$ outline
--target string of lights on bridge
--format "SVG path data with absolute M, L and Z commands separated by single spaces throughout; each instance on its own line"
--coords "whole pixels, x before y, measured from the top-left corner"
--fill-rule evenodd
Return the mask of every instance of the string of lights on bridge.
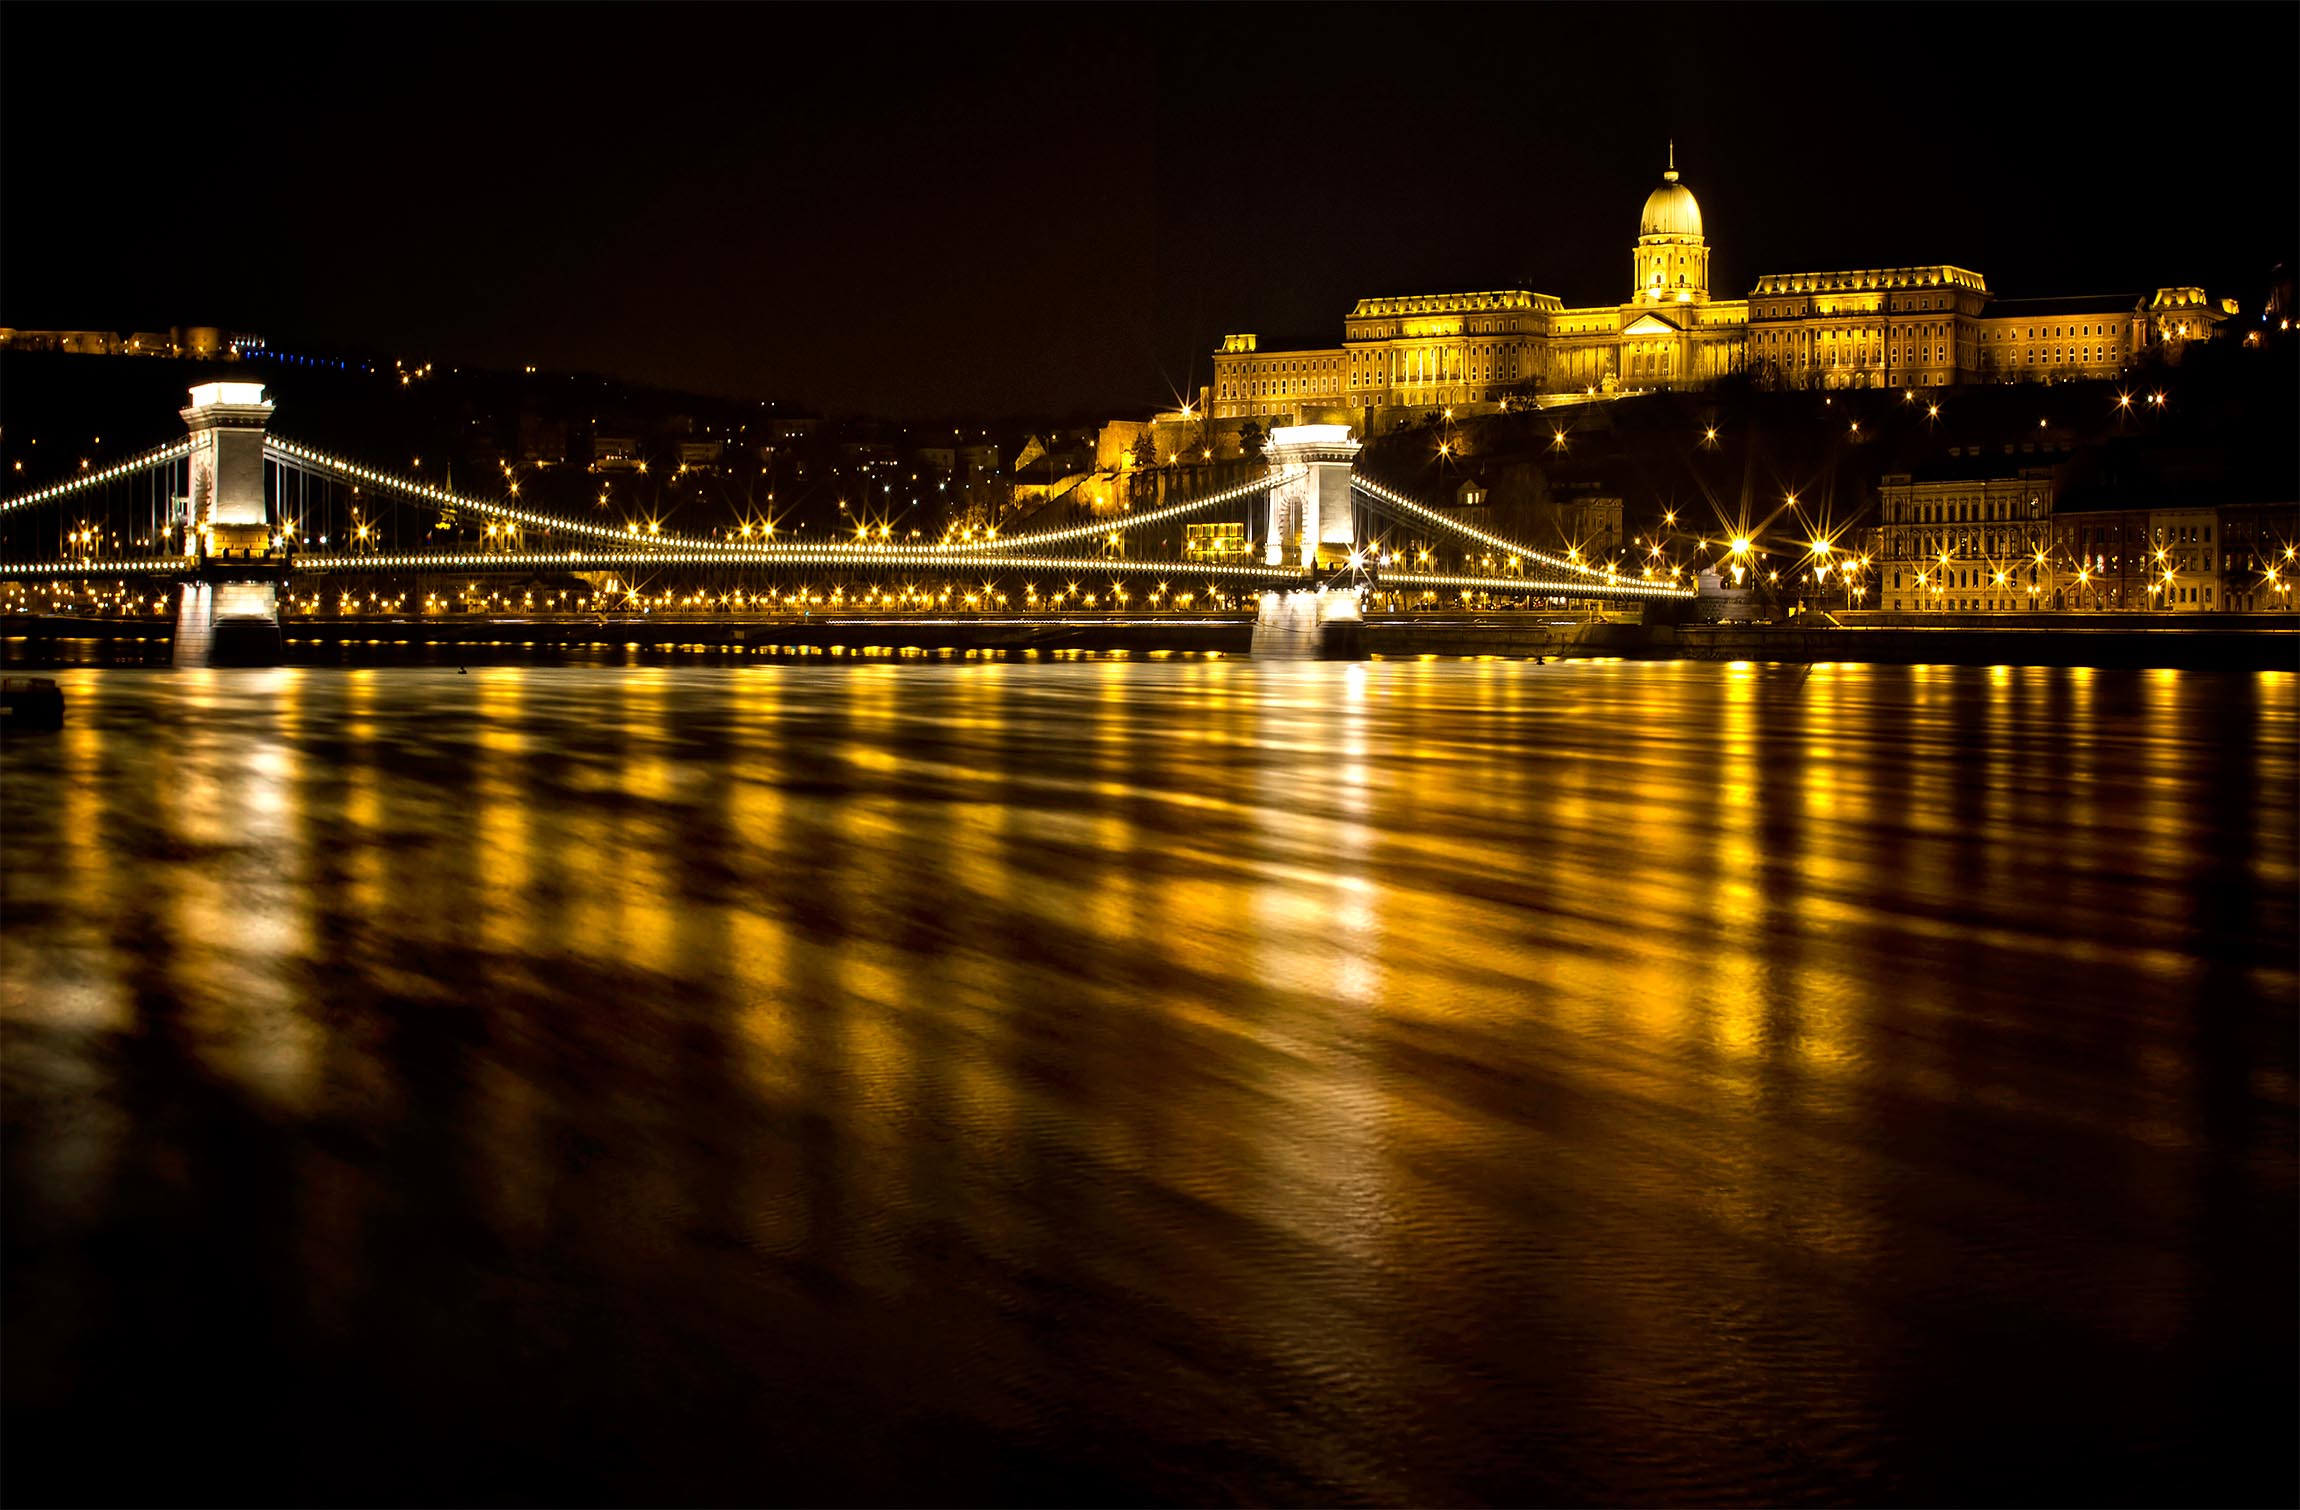
M 1107 522 L 1094 522 L 1055 530 L 1030 532 L 995 541 L 1002 549 L 1008 549 L 1096 538 L 1157 523 L 1203 509 L 1219 506 L 1299 480 L 1308 474 L 1305 468 L 1288 468 L 1252 482 L 1181 503 L 1159 507 Z
M 543 530 L 589 536 L 688 561 L 698 552 L 720 559 L 817 562 L 828 551 L 841 563 L 867 559 L 923 560 L 956 550 L 975 553 L 994 548 L 1009 552 L 1099 538 L 1148 526 L 1188 513 L 1227 504 L 1298 478 L 1302 469 L 1292 469 L 1202 497 L 1129 515 L 1122 519 L 984 540 L 955 546 L 886 543 L 800 547 L 762 542 L 718 540 L 656 532 L 641 536 L 602 525 L 529 510 L 495 500 L 475 498 L 329 455 L 284 439 L 266 437 L 266 452 L 274 461 L 335 476 L 339 480 L 384 488 L 446 508 L 465 509 Z
M 1554 555 L 1476 529 L 1402 496 L 1362 476 L 1352 476 L 1351 486 L 1374 500 L 1398 508 L 1417 520 L 1448 529 L 1515 558 L 1529 558 L 1556 569 L 1592 577 L 1605 575 L 1584 563 Z
M 87 473 L 33 492 L 0 501 L 0 514 L 61 499 L 120 479 L 131 474 L 145 471 L 188 457 L 194 444 L 188 439 L 171 443 L 105 468 Z
M 1662 583 L 1636 582 L 1609 576 L 1594 580 L 1553 581 L 1530 578 L 1496 578 L 1456 574 L 1384 572 L 1378 581 L 1381 589 L 1446 588 L 1492 592 L 1498 588 L 1542 596 L 1596 599 L 1690 599 L 1695 595 L 1693 589 Z
M 108 561 L 77 561 L 0 563 L 0 574 L 9 577 L 89 577 L 108 574 L 141 573 L 183 574 L 191 563 L 191 558 L 168 556 Z
M 295 558 L 298 572 L 501 569 L 511 567 L 581 571 L 616 568 L 730 564 L 718 553 L 645 550 L 574 550 L 541 552 L 324 556 Z M 1200 576 L 1209 580 L 1276 585 L 1301 584 L 1300 569 L 1281 565 L 1088 558 L 1076 560 L 943 549 L 922 551 L 882 564 L 909 569 L 951 571 L 981 569 L 1027 573 L 1055 568 L 1120 575 Z M 1552 596 L 1665 598 L 1691 596 L 1687 589 L 1609 579 L 1552 581 L 1535 578 L 1431 574 L 1399 574 L 1382 578 L 1379 586 L 1441 587 Z M 858 560 L 850 549 L 814 547 L 791 549 L 768 564 L 851 568 Z

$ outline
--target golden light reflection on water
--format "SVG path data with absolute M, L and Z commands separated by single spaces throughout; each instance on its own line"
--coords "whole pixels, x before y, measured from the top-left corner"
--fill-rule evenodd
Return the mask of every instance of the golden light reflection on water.
M 530 836 L 540 813 L 528 790 L 528 744 L 521 726 L 526 680 L 517 670 L 487 667 L 478 674 L 476 690 L 479 723 L 474 775 L 476 866 L 483 907 L 478 919 L 481 946 L 490 954 L 507 960 L 525 957 L 534 946 L 530 926 L 536 914 L 532 894 L 540 878 Z
M 280 1104 L 306 1110 L 313 1061 L 323 1035 L 297 979 L 296 965 L 312 953 L 309 840 L 302 827 L 303 761 L 301 746 L 280 736 L 281 724 L 295 719 L 303 691 L 303 673 L 283 668 L 260 675 L 261 715 L 237 728 L 226 728 L 223 710 L 232 704 L 215 672 L 189 672 L 182 696 L 187 720 L 165 744 L 165 776 L 156 809 L 168 851 L 179 859 L 162 870 L 174 883 L 159 898 L 158 925 L 166 943 L 158 952 L 190 1042 L 218 1074 Z
M 1872 1359 L 1924 1347 L 1879 1290 L 1931 1317 L 1966 1272 L 2061 1324 L 2162 1341 L 2189 1326 L 2208 1244 L 2131 1243 L 2094 1284 L 2040 1282 L 2104 1239 L 2073 1193 L 2125 1190 L 2150 1232 L 2204 1232 L 2203 1167 L 2289 1175 L 2294 813 L 2294 680 L 1994 669 L 1407 662 L 1335 667 L 1213 662 L 892 664 L 671 671 L 388 670 L 81 678 L 61 737 L 7 748 L 6 1069 L 57 1208 L 104 1204 L 121 1132 L 65 1108 L 126 1098 L 117 1045 L 181 1040 L 196 1072 L 282 1129 L 326 1123 L 360 1155 L 317 1158 L 309 1202 L 284 1202 L 309 1253 L 361 1246 L 397 1202 L 466 1201 L 510 1268 L 559 1262 L 644 1292 L 652 1261 L 708 1238 L 718 1266 L 856 1296 L 923 1336 L 926 1309 L 965 1338 L 987 1402 L 934 1401 L 954 1419 L 1028 1410 L 1052 1336 L 1115 1304 L 1146 1337 L 1220 1337 L 1220 1366 L 1273 1369 L 1326 1440 L 1377 1440 L 1397 1419 L 1441 1443 L 1484 1407 L 1453 1375 L 1506 1383 L 1534 1355 L 1612 1360 L 1551 1404 L 1635 1416 L 1657 1401 L 1758 1411 L 1780 1438 L 1885 1431 L 1895 1405 Z M 301 1287 L 320 1326 L 350 1326 L 377 1266 Z M 1688 1338 L 1741 1337 L 1748 1377 L 1713 1386 Z M 1458 1482 L 1409 1484 L 1372 1474 L 1365 1497 L 1478 1498 Z M 2038 1190 L 2001 1188 L 2005 1148 L 2055 1160 Z

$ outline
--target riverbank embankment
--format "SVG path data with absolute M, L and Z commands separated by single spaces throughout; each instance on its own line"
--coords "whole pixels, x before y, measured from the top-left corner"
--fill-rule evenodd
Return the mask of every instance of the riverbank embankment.
M 1836 622 L 1818 615 L 1782 623 L 1656 625 L 1591 621 L 1529 613 L 1370 616 L 1362 626 L 1361 645 L 1370 657 L 1579 657 L 1897 664 L 2061 665 L 2300 670 L 2300 617 L 2105 615 L 2035 621 Z M 818 615 L 767 619 L 361 619 L 297 621 L 284 626 L 287 657 L 387 655 L 395 649 L 488 649 L 609 647 L 630 650 L 835 650 L 908 649 L 1002 655 L 1038 652 L 1249 654 L 1253 625 L 1245 616 L 1198 617 Z M 54 661 L 61 641 L 106 641 L 107 660 L 164 659 L 171 632 L 164 621 L 22 616 L 0 626 L 0 661 L 28 666 Z

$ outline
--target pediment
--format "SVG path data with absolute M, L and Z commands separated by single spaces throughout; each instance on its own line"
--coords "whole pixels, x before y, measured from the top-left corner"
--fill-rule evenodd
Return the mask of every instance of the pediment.
M 1656 336 L 1673 336 L 1681 333 L 1680 328 L 1652 313 L 1641 315 L 1621 331 L 1623 337 Z

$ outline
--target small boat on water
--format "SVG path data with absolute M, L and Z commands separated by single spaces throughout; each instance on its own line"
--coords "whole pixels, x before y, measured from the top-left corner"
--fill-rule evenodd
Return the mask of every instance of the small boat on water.
M 0 677 L 0 728 L 58 728 L 63 723 L 64 699 L 59 685 L 50 677 Z

